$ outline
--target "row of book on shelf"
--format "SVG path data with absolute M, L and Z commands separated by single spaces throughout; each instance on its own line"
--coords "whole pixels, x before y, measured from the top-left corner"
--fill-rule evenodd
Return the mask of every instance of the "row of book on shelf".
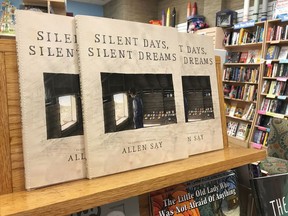
M 281 60 L 286 60 L 288 56 L 288 46 L 281 46 L 273 44 L 269 45 L 269 46 L 267 50 L 265 59 L 268 60 L 278 59 Z
M 226 46 L 231 45 L 239 45 L 253 43 L 262 42 L 263 40 L 264 28 L 260 26 L 257 26 L 256 29 L 250 30 L 242 28 L 238 31 L 234 31 L 228 32 L 225 33 L 225 44 Z
M 288 91 L 287 82 L 274 80 L 264 80 L 262 87 L 262 91 L 260 92 L 263 94 L 267 94 L 268 96 L 266 97 L 272 96 L 270 97 L 279 96 L 286 96 L 288 94 Z M 282 99 L 286 99 L 286 97 L 285 98 Z
M 275 62 L 271 64 L 268 64 L 264 72 L 264 77 L 274 77 L 272 78 L 279 77 L 288 77 L 288 65 L 285 63 L 284 63 Z
M 257 97 L 257 86 L 256 86 L 252 84 L 236 85 L 224 84 L 224 97 L 226 98 L 243 100 L 244 101 L 252 101 L 250 102 L 256 101 Z
M 257 49 L 251 49 L 253 50 L 243 51 L 242 52 L 236 51 L 228 51 L 226 55 L 226 63 L 260 63 L 261 57 L 261 50 Z
M 223 80 L 226 81 L 245 82 L 257 83 L 258 82 L 259 74 L 259 68 L 243 67 L 228 67 L 224 69 L 223 76 Z
M 252 125 L 246 122 L 241 122 L 233 120 L 228 120 L 227 123 L 227 135 L 231 137 L 234 137 L 241 140 L 246 140 L 248 136 L 251 126 Z
M 271 113 L 275 113 L 279 114 L 288 115 L 288 102 L 284 100 L 280 100 L 267 98 L 264 98 L 261 104 L 261 106 L 260 111 L 264 113 L 271 112 Z
M 254 103 L 248 104 L 243 108 L 238 106 L 238 108 L 236 103 L 230 103 L 232 104 L 227 103 L 225 104 L 226 110 L 226 115 L 232 117 L 240 118 L 244 120 L 252 121 L 254 116 L 255 111 L 255 107 L 256 108 Z
M 275 40 L 279 41 L 280 40 L 287 40 L 288 38 L 288 25 L 276 25 L 268 27 L 267 34 L 267 41 L 271 41 Z

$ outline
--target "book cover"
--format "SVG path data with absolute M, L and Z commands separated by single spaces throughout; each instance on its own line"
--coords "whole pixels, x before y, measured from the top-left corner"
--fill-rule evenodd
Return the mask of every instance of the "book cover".
M 178 38 L 180 57 L 183 99 L 185 114 L 185 123 L 182 128 L 181 133 L 186 136 L 186 140 L 188 145 L 188 151 L 190 155 L 221 149 L 223 148 L 223 134 L 221 124 L 221 119 L 219 97 L 219 89 L 218 89 L 212 37 L 194 34 L 178 33 Z
M 244 52 L 246 51 L 242 52 L 241 52 L 240 56 L 239 63 L 246 63 L 248 56 L 248 52 Z
M 250 181 L 252 189 L 255 199 L 257 211 L 258 215 L 263 216 L 268 216 L 285 215 L 287 214 L 288 196 L 288 176 L 287 172 L 282 174 L 278 174 L 265 176 L 251 179 Z
M 231 171 L 227 171 L 225 172 L 191 181 L 176 185 L 156 191 L 150 193 L 150 205 L 151 215 L 154 216 L 192 215 L 202 216 L 215 215 L 229 215 L 240 216 L 240 209 L 238 188 L 236 172 Z
M 287 59 L 288 53 L 288 46 L 282 46 L 279 53 L 278 59 L 281 60 L 283 59 Z
M 270 60 L 277 59 L 278 57 L 279 52 L 280 48 L 279 46 L 275 45 L 270 45 L 268 48 L 266 55 L 266 60 Z
M 27 189 L 40 187 L 52 184 L 79 179 L 86 177 L 85 168 L 85 160 L 83 136 L 83 126 L 79 77 L 78 66 L 77 48 L 74 24 L 74 19 L 70 17 L 40 13 L 29 11 L 17 10 L 16 40 L 19 70 L 20 96 L 22 119 L 23 147 L 25 172 L 25 183 Z M 45 28 L 42 27 L 45 22 Z
M 121 172 L 166 162 L 186 158 L 188 154 L 187 136 L 182 134 L 185 130 L 184 98 L 182 89 L 180 63 L 179 59 L 178 32 L 172 28 L 162 28 L 158 26 L 134 22 L 88 16 L 76 16 L 77 39 L 79 46 L 79 55 L 83 104 L 85 149 L 88 168 L 88 179 Z M 205 139 L 204 134 L 200 131 L 190 139 Z M 204 103 L 203 92 L 196 92 L 196 97 Z M 203 51 L 195 48 L 192 52 Z M 197 63 L 201 63 L 198 58 Z M 207 82 L 206 78 L 202 81 Z
M 245 140 L 246 138 L 248 127 L 249 124 L 244 122 L 240 122 L 236 133 L 236 138 L 238 138 L 242 140 Z
M 240 56 L 241 52 L 231 52 L 231 63 L 239 63 Z
M 130 197 L 130 198 L 119 201 L 88 209 L 71 214 L 70 216 L 120 216 L 140 216 L 139 201 L 138 195 L 137 197 Z
M 249 50 L 248 53 L 247 60 L 246 58 L 246 63 L 260 63 L 260 50 Z
M 229 122 L 228 120 L 227 127 L 227 132 L 228 136 L 235 136 L 238 128 L 239 122 L 234 121 L 230 120 Z

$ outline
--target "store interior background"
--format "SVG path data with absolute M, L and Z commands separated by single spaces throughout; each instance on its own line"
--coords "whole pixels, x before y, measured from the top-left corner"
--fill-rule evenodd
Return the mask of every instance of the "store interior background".
M 176 24 L 185 23 L 187 18 L 187 0 L 115 0 L 67 0 L 67 12 L 71 12 L 74 16 L 77 15 L 85 15 L 105 17 L 117 19 L 147 23 L 151 20 L 161 19 L 161 14 L 162 10 L 167 10 L 168 6 L 172 9 L 175 7 L 177 15 L 176 16 Z M 244 1 L 228 0 L 195 0 L 195 1 L 191 1 L 192 5 L 195 2 L 197 3 L 197 14 L 205 16 L 205 20 L 208 24 L 211 27 L 215 26 L 215 17 L 216 13 L 220 11 L 225 9 L 236 10 L 243 9 Z M 22 2 L 22 0 L 11 0 L 11 3 L 18 8 Z M 250 6 L 253 6 L 255 0 L 250 0 Z M 272 3 L 272 0 L 268 1 Z M 260 5 L 262 2 L 260 0 Z
M 147 23 L 151 20 L 160 19 L 162 10 L 167 10 L 168 7 L 173 8 L 175 7 L 177 13 L 176 20 L 176 24 L 185 23 L 187 20 L 187 0 L 67 0 L 67 12 L 73 13 L 73 15 L 85 15 L 103 17 Z M 190 2 L 192 3 L 197 2 L 197 15 L 204 15 L 206 21 L 210 27 L 215 26 L 215 16 L 217 12 L 225 9 L 236 10 L 243 9 L 244 1 L 228 0 L 196 0 Z M 246 166 L 239 168 L 239 181 L 242 185 L 247 186 L 244 196 L 247 197 L 247 193 L 249 193 L 249 174 Z M 11 4 L 15 5 L 18 9 L 22 3 L 22 0 L 11 0 Z M 250 0 L 250 7 L 254 5 L 254 0 Z M 241 207 L 245 209 L 246 205 Z M 263 4 L 261 0 L 259 4 Z M 272 0 L 268 1 L 272 3 Z

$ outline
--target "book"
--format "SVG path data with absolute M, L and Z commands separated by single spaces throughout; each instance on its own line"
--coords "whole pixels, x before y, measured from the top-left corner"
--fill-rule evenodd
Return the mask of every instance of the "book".
M 288 176 L 287 172 L 282 174 L 277 174 L 260 177 L 250 179 L 250 182 L 253 194 L 255 198 L 256 207 L 258 215 L 264 216 L 279 215 L 285 215 L 287 212 L 288 197 L 287 196 L 288 180 Z
M 281 60 L 283 59 L 287 59 L 288 53 L 288 46 L 282 46 L 279 53 L 278 59 Z
M 242 52 L 241 52 L 240 56 L 239 63 L 246 63 L 248 56 L 248 52 L 244 52 L 246 51 Z
M 240 122 L 236 133 L 236 138 L 238 138 L 242 140 L 245 140 L 247 136 L 247 131 L 249 127 L 249 124 L 244 122 Z
M 76 16 L 77 39 L 79 50 L 79 58 L 81 77 L 81 84 L 83 103 L 85 150 L 87 158 L 87 175 L 89 179 L 180 159 L 188 157 L 187 137 L 182 134 L 185 130 L 185 118 L 179 55 L 178 37 L 178 32 L 172 28 L 159 28 L 158 26 L 120 20 L 87 16 Z M 200 139 L 206 138 L 199 129 L 197 133 L 192 133 Z M 163 94 L 162 85 L 165 85 L 165 94 Z M 149 115 L 150 119 L 144 119 L 145 115 Z M 113 25 L 118 28 L 106 28 Z M 179 128 L 179 122 L 184 123 Z M 161 112 L 160 120 L 157 116 Z M 203 98 L 203 93 L 198 96 Z M 192 43 L 190 49 L 192 53 Z
M 270 60 L 277 59 L 279 54 L 280 48 L 278 45 L 270 45 L 267 50 L 266 56 L 266 60 Z
M 240 56 L 241 52 L 231 52 L 231 63 L 239 63 Z
M 238 190 L 237 176 L 234 171 L 228 170 L 228 171 L 201 178 L 199 179 L 179 184 L 159 190 L 151 192 L 149 198 L 151 216 L 176 215 L 197 215 L 201 216 L 212 215 L 240 215 L 239 193 Z
M 99 206 L 84 210 L 85 211 L 80 211 L 76 213 L 71 214 L 70 216 L 79 216 L 83 215 L 98 216 L 140 216 L 139 202 L 139 198 L 137 197 L 130 197 L 130 198 L 115 202 Z
M 86 158 L 84 150 L 83 127 L 80 84 L 79 79 L 77 48 L 75 34 L 74 18 L 58 15 L 53 15 L 22 10 L 16 12 L 17 21 L 16 30 L 16 39 L 19 73 L 19 82 L 20 86 L 22 122 L 23 144 L 25 175 L 25 185 L 26 189 L 31 189 L 73 180 L 86 178 Z M 45 28 L 42 27 L 45 22 Z
M 260 63 L 260 51 L 258 50 L 249 50 L 247 56 L 246 63 Z
M 234 136 L 236 135 L 239 123 L 240 122 L 235 122 L 237 121 L 230 120 L 229 122 L 228 120 L 227 127 L 227 132 L 228 136 Z
M 178 46 L 184 48 L 179 50 L 180 52 L 179 58 L 181 64 L 182 88 L 184 103 L 184 106 L 187 99 L 187 105 L 188 113 L 196 109 L 200 110 L 199 120 L 192 115 L 188 117 L 184 129 L 187 131 L 181 130 L 180 134 L 185 135 L 188 142 L 188 149 L 189 155 L 194 155 L 196 154 L 223 148 L 223 131 L 219 127 L 221 124 L 221 117 L 219 100 L 216 99 L 222 89 L 218 89 L 218 85 L 215 68 L 213 45 L 213 41 L 211 37 L 206 37 L 202 35 L 193 34 L 193 35 L 178 33 Z M 190 48 L 194 47 L 198 44 L 202 44 L 201 47 L 205 52 L 198 53 L 198 56 L 195 52 L 191 56 Z M 195 59 L 199 59 L 199 63 L 203 60 L 201 64 L 197 64 Z M 198 93 L 200 97 L 197 99 L 195 92 L 200 92 Z M 194 58 L 194 64 L 190 61 Z M 205 63 L 205 61 L 209 60 L 209 64 Z M 212 140 L 213 140 L 212 144 L 207 144 Z M 188 64 L 187 59 L 191 59 Z M 196 86 L 197 91 L 195 89 Z

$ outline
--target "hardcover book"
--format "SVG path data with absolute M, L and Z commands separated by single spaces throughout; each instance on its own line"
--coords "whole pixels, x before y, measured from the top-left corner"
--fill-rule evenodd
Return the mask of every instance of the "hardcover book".
M 188 154 L 187 136 L 182 134 L 185 128 L 184 100 L 182 91 L 179 56 L 178 33 L 174 28 L 160 28 L 154 25 L 118 20 L 85 16 L 76 16 L 77 36 L 79 47 L 79 54 L 83 103 L 85 148 L 88 168 L 88 178 L 93 178 L 175 160 L 186 158 Z M 204 101 L 203 92 L 194 91 L 198 102 Z M 203 131 L 198 132 L 190 139 L 204 139 Z M 195 48 L 191 52 L 203 51 Z M 197 109 L 197 114 L 203 110 Z M 196 60 L 198 64 L 201 60 Z M 212 139 L 209 143 L 213 144 Z
M 217 80 L 212 38 L 194 34 L 178 33 L 179 46 L 181 67 L 183 100 L 185 113 L 185 121 L 184 126 L 178 126 L 183 128 L 181 134 L 185 134 L 188 146 L 188 151 L 190 155 L 221 149 L 223 148 L 223 136 L 221 124 L 221 117 L 219 99 L 219 90 L 217 86 Z
M 150 208 L 152 216 L 163 216 L 184 215 L 197 216 L 220 215 L 229 215 L 240 216 L 240 209 L 238 188 L 236 172 L 231 171 L 227 171 L 222 173 L 221 173 L 176 185 L 156 191 L 150 193 Z
M 262 216 L 266 216 L 287 215 L 288 195 L 288 176 L 288 173 L 279 174 L 261 177 L 250 179 L 253 194 L 254 194 L 257 211 L 258 215 Z
M 83 136 L 83 131 L 80 84 L 79 81 L 77 49 L 74 24 L 74 19 L 70 17 L 40 13 L 30 11 L 18 10 L 17 13 L 16 37 L 19 71 L 19 77 L 21 101 L 23 144 L 25 175 L 25 183 L 27 189 L 35 188 L 86 177 L 85 168 L 85 160 Z M 45 22 L 45 28 L 42 27 Z

